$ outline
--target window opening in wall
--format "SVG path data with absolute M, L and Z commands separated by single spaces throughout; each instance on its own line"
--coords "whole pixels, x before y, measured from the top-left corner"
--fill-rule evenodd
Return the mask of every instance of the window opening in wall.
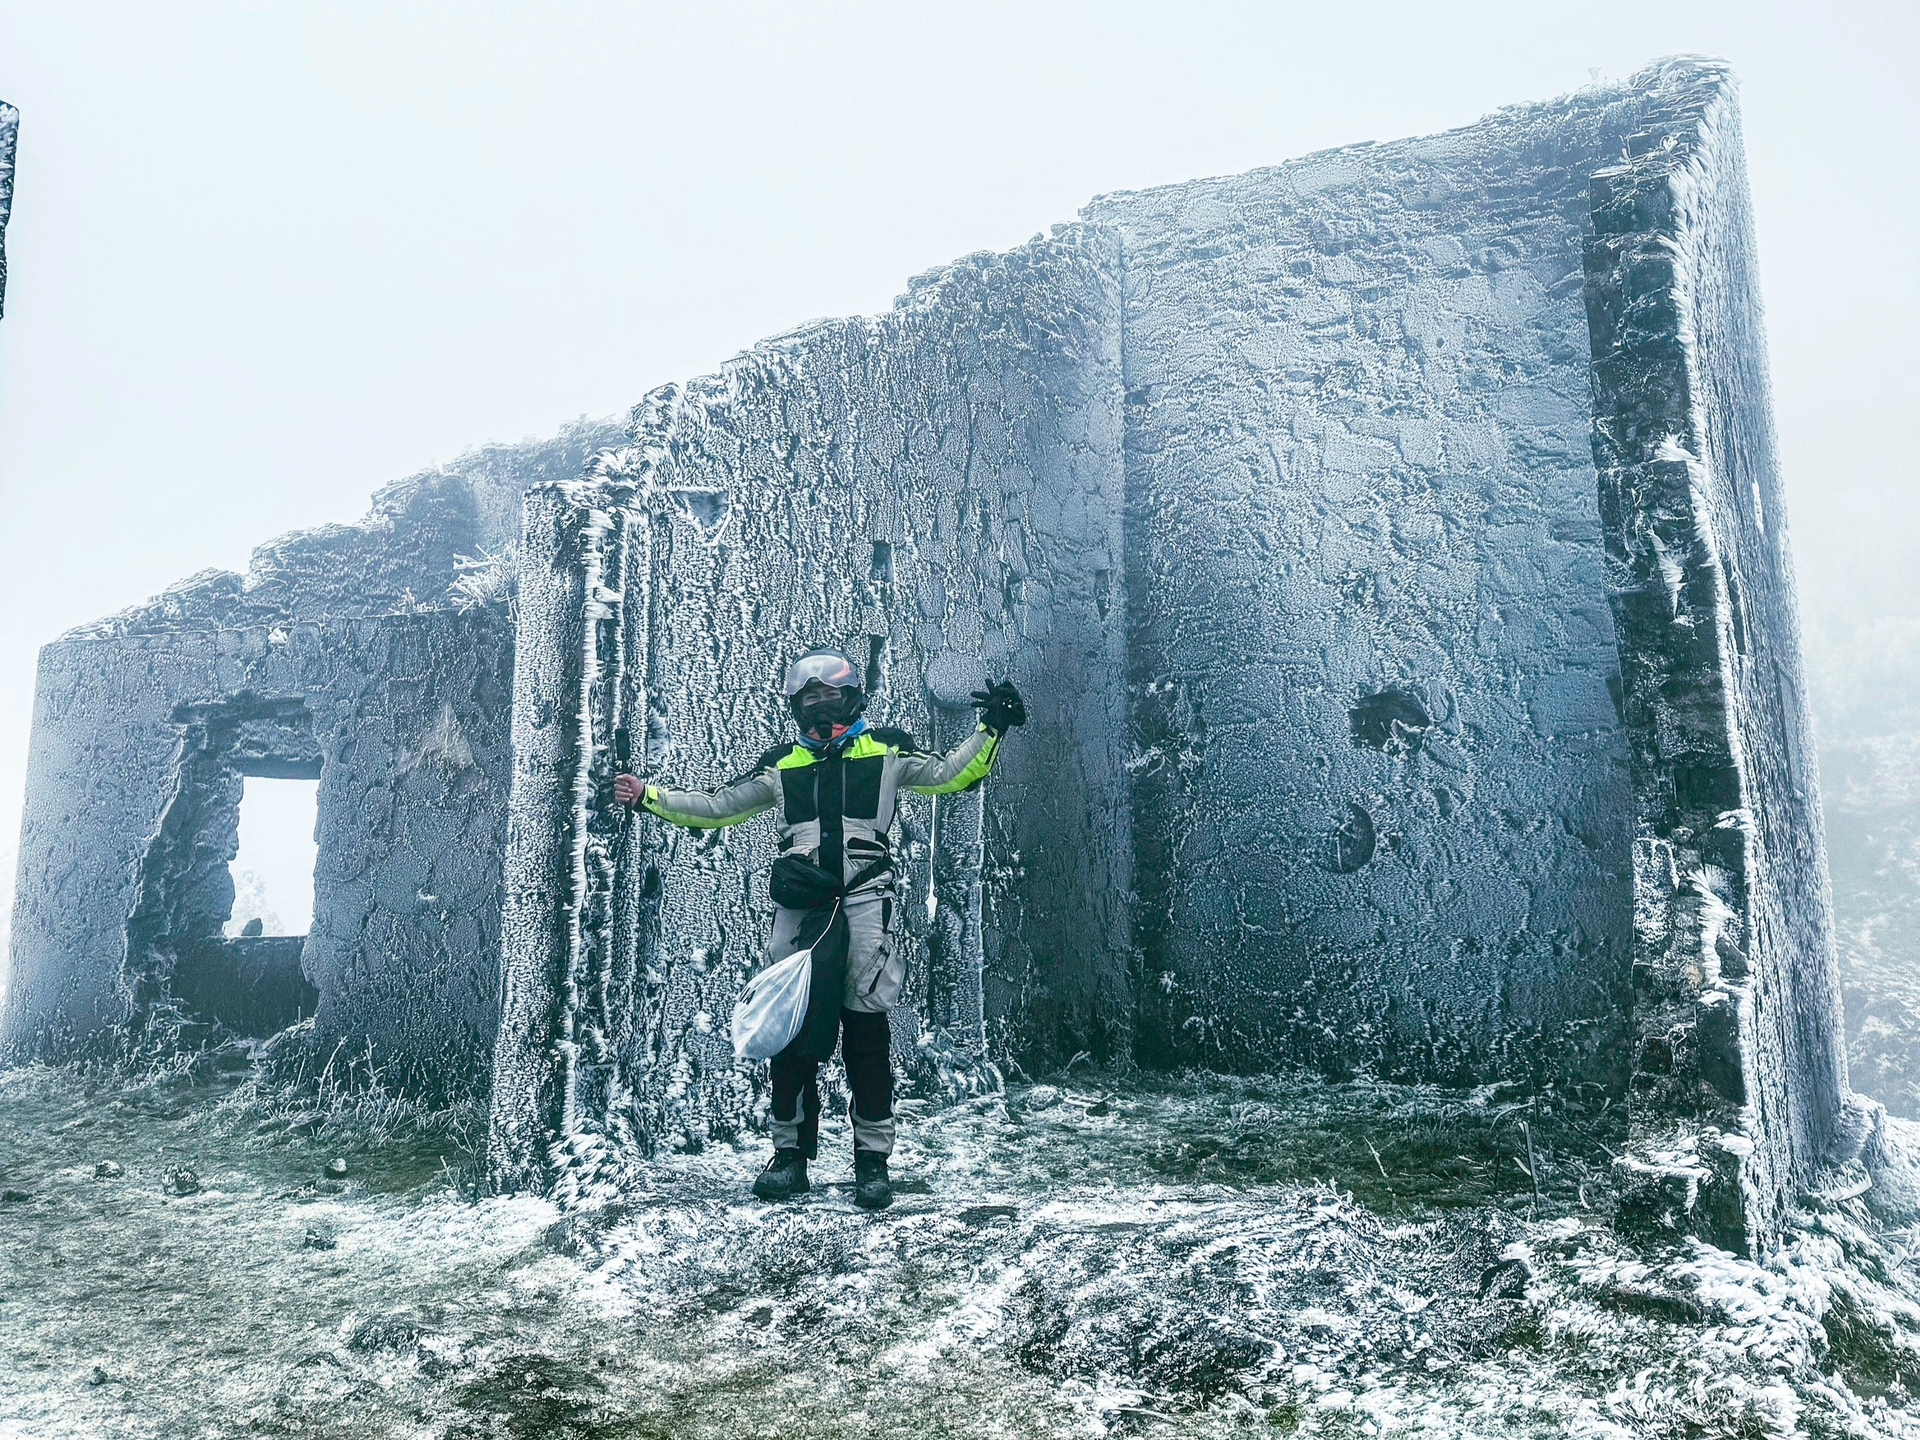
M 867 670 L 864 676 L 866 693 L 870 696 L 885 692 L 887 677 L 886 672 L 888 653 L 888 641 L 885 635 L 869 635 Z
M 318 993 L 301 968 L 313 907 L 317 789 L 322 759 L 303 700 L 244 693 L 213 701 L 179 706 L 173 714 L 181 735 L 175 786 L 141 866 L 138 889 L 127 920 L 124 980 L 136 1035 L 157 1024 L 142 1043 L 195 1045 L 219 1026 L 241 1035 L 268 1036 L 314 1011 Z
M 239 810 L 238 853 L 229 866 L 235 892 L 232 913 L 223 931 L 228 938 L 251 936 L 303 936 L 310 930 L 313 913 L 318 781 L 245 775 Z

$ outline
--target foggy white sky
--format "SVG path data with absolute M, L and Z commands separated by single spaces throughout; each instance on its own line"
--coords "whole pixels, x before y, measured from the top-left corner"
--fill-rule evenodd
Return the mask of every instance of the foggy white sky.
M 659 381 L 705 372 L 753 340 L 810 318 L 884 308 L 910 275 L 972 250 L 1018 244 L 1099 193 L 1246 169 L 1332 145 L 1435 131 L 1687 50 L 1723 55 L 1739 66 L 1793 533 L 1809 608 L 1912 592 L 1920 528 L 1907 432 L 1916 413 L 1919 28 L 1911 4 L 1248 4 L 457 4 L 0 3 L 0 95 L 23 111 L 0 367 L 0 853 L 16 831 L 37 647 L 67 627 L 137 601 L 201 567 L 244 568 L 250 547 L 280 531 L 359 515 L 375 486 L 484 441 L 545 433 L 572 416 L 618 412 Z
M 225 930 L 228 935 L 240 934 L 249 919 L 262 917 L 266 935 L 305 935 L 312 921 L 316 859 L 317 781 L 245 776 L 238 816 L 238 851 L 229 868 L 240 894 Z

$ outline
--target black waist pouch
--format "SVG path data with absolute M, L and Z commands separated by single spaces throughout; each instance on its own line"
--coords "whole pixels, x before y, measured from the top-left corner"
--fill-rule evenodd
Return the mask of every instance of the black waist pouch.
M 776 859 L 770 871 L 769 892 L 774 902 L 784 907 L 805 910 L 816 910 L 828 908 L 842 893 L 840 880 L 803 855 L 789 854 Z
M 840 902 L 845 891 L 836 878 L 802 855 L 783 855 L 774 862 L 769 876 L 769 892 L 776 905 L 809 911 L 796 936 L 799 949 L 812 949 L 807 1016 L 799 1032 L 776 1059 L 799 1059 L 823 1062 L 831 1058 L 837 1043 L 840 1013 L 849 964 L 850 930 Z M 892 867 L 891 858 L 884 858 L 861 870 L 847 889 L 857 889 Z

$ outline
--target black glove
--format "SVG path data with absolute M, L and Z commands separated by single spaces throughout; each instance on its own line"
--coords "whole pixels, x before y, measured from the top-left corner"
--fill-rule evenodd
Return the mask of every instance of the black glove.
M 1008 729 L 1024 725 L 1027 718 L 1025 704 L 1010 680 L 989 684 L 987 690 L 972 692 L 972 703 L 981 710 L 981 721 L 988 730 L 997 736 L 1004 734 Z

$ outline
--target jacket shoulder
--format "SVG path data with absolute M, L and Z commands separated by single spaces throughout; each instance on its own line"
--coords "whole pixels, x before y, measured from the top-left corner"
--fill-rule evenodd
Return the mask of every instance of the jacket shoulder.
M 776 768 L 779 762 L 787 756 L 793 747 L 789 744 L 773 746 L 765 752 L 745 771 L 726 782 L 727 786 L 743 783 L 766 771 Z
M 868 732 L 879 742 L 903 753 L 917 753 L 918 748 L 912 734 L 906 730 L 892 727 L 875 727 Z

